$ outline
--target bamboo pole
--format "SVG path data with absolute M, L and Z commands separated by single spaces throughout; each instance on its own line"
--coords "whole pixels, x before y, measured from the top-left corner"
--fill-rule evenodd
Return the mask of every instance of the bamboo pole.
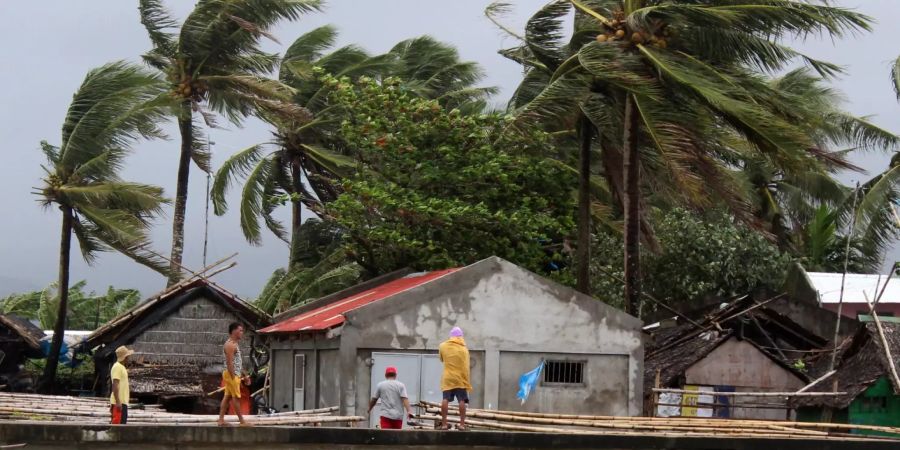
M 692 391 L 679 389 L 661 388 L 653 388 L 652 392 L 660 392 L 690 394 L 729 397 L 739 397 L 743 396 L 750 397 L 807 397 L 830 396 L 839 396 L 846 395 L 846 392 L 757 392 L 729 392 L 707 391 Z
M 865 430 L 892 434 L 900 437 L 900 428 L 894 427 L 870 425 L 812 422 L 749 420 L 721 419 L 686 418 L 668 418 L 648 417 L 604 416 L 534 413 L 508 411 L 489 411 L 477 409 L 467 409 L 467 416 L 471 413 L 480 411 L 530 417 L 571 418 L 593 420 L 614 420 L 630 422 L 643 421 L 653 422 L 668 421 L 697 424 L 710 423 L 711 421 L 736 423 L 740 426 L 759 426 L 773 424 L 783 426 L 818 429 Z M 421 401 L 420 404 L 431 407 L 441 407 L 437 403 Z M 458 414 L 458 409 L 451 405 L 449 414 Z
M 831 370 L 824 375 L 811 382 L 794 393 L 802 393 L 807 391 L 820 382 L 828 378 L 836 373 L 836 370 Z

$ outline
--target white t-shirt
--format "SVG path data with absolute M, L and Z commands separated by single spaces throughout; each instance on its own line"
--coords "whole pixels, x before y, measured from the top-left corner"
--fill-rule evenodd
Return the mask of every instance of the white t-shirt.
M 394 420 L 402 420 L 405 416 L 405 410 L 402 399 L 407 398 L 408 400 L 407 390 L 404 384 L 396 380 L 385 380 L 378 384 L 373 395 L 374 399 L 380 400 L 381 416 Z

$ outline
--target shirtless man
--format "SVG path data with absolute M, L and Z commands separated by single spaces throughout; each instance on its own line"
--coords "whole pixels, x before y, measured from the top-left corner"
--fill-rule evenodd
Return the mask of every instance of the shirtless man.
M 224 345 L 224 356 L 226 369 L 223 372 L 222 377 L 224 389 L 224 394 L 220 409 L 220 414 L 217 422 L 221 427 L 226 425 L 224 417 L 230 403 L 237 415 L 241 426 L 245 426 L 250 425 L 244 419 L 240 411 L 239 400 L 241 396 L 241 383 L 245 375 L 242 370 L 242 359 L 239 342 L 243 335 L 244 329 L 242 325 L 236 322 L 230 324 L 228 330 L 229 334 L 229 338 Z

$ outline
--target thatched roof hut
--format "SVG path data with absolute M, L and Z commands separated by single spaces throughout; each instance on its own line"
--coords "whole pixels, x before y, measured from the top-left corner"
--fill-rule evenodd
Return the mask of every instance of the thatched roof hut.
M 243 323 L 246 331 L 242 349 L 246 369 L 253 367 L 252 350 L 256 341 L 255 331 L 270 324 L 271 317 L 215 284 L 203 279 L 176 285 L 144 301 L 102 326 L 88 337 L 82 348 L 94 351 L 97 374 L 105 381 L 114 358 L 114 350 L 121 345 L 126 345 L 135 350 L 130 377 L 132 393 L 139 396 L 143 394 L 161 398 L 188 397 L 201 397 L 206 391 L 215 390 L 218 376 L 224 368 L 222 347 L 227 338 L 227 326 L 233 322 Z M 102 382 L 97 385 L 106 391 L 108 383 Z
M 0 314 L 0 357 L 0 373 L 10 373 L 15 371 L 18 365 L 24 357 L 41 357 L 40 342 L 45 335 L 42 330 L 27 320 L 15 315 L 6 315 Z
M 844 343 L 836 365 L 837 371 L 835 375 L 812 388 L 810 392 L 832 392 L 834 379 L 837 379 L 837 391 L 846 393 L 846 395 L 798 398 L 791 403 L 797 407 L 828 407 L 838 409 L 847 408 L 858 397 L 882 378 L 887 379 L 891 385 L 895 394 L 900 394 L 900 387 L 892 379 L 889 362 L 875 323 L 866 323 L 860 331 Z M 900 371 L 900 323 L 883 322 L 882 327 L 895 364 Z M 827 373 L 831 355 L 830 352 L 821 355 L 811 369 L 812 376 L 817 377 Z

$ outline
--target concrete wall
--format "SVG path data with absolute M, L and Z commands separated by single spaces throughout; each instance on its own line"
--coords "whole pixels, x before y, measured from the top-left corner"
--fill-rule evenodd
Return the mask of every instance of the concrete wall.
M 497 405 L 510 388 L 501 384 L 512 377 L 516 378 L 525 372 L 507 373 L 501 378 L 501 352 L 530 352 L 536 355 L 567 353 L 620 356 L 627 359 L 627 369 L 617 358 L 610 358 L 610 379 L 620 381 L 611 385 L 604 385 L 601 391 L 617 390 L 623 393 L 612 406 L 608 398 L 588 397 L 577 407 L 586 412 L 616 410 L 629 415 L 641 415 L 643 356 L 640 321 L 599 301 L 552 282 L 498 258 L 490 258 L 426 284 L 346 314 L 347 321 L 341 330 L 340 373 L 356 375 L 342 376 L 342 413 L 363 414 L 368 406 L 363 400 L 369 388 L 369 375 L 360 368 L 360 350 L 383 349 L 419 351 L 435 351 L 453 326 L 462 326 L 470 352 L 484 352 L 483 405 Z M 567 412 L 577 406 L 566 405 L 557 412 Z M 560 404 L 547 404 L 554 407 L 564 406 Z
M 605 355 L 558 353 L 554 354 L 525 352 L 505 352 L 500 352 L 499 377 L 500 391 L 498 409 L 503 410 L 535 412 L 556 411 L 577 414 L 608 415 L 629 416 L 628 403 L 628 376 L 629 358 L 625 355 Z M 546 384 L 541 381 L 523 405 L 515 396 L 519 388 L 519 378 L 522 374 L 534 369 L 542 358 L 549 360 L 576 361 L 584 361 L 584 383 L 577 385 Z
M 733 386 L 737 392 L 793 392 L 803 387 L 806 383 L 795 374 L 773 361 L 754 346 L 746 342 L 731 338 L 685 371 L 686 383 L 690 385 L 713 386 Z M 784 420 L 788 418 L 786 409 L 772 408 L 750 408 L 732 407 L 730 417 L 740 419 Z M 782 399 L 747 397 L 739 397 L 736 401 L 737 405 L 753 403 L 783 403 Z

